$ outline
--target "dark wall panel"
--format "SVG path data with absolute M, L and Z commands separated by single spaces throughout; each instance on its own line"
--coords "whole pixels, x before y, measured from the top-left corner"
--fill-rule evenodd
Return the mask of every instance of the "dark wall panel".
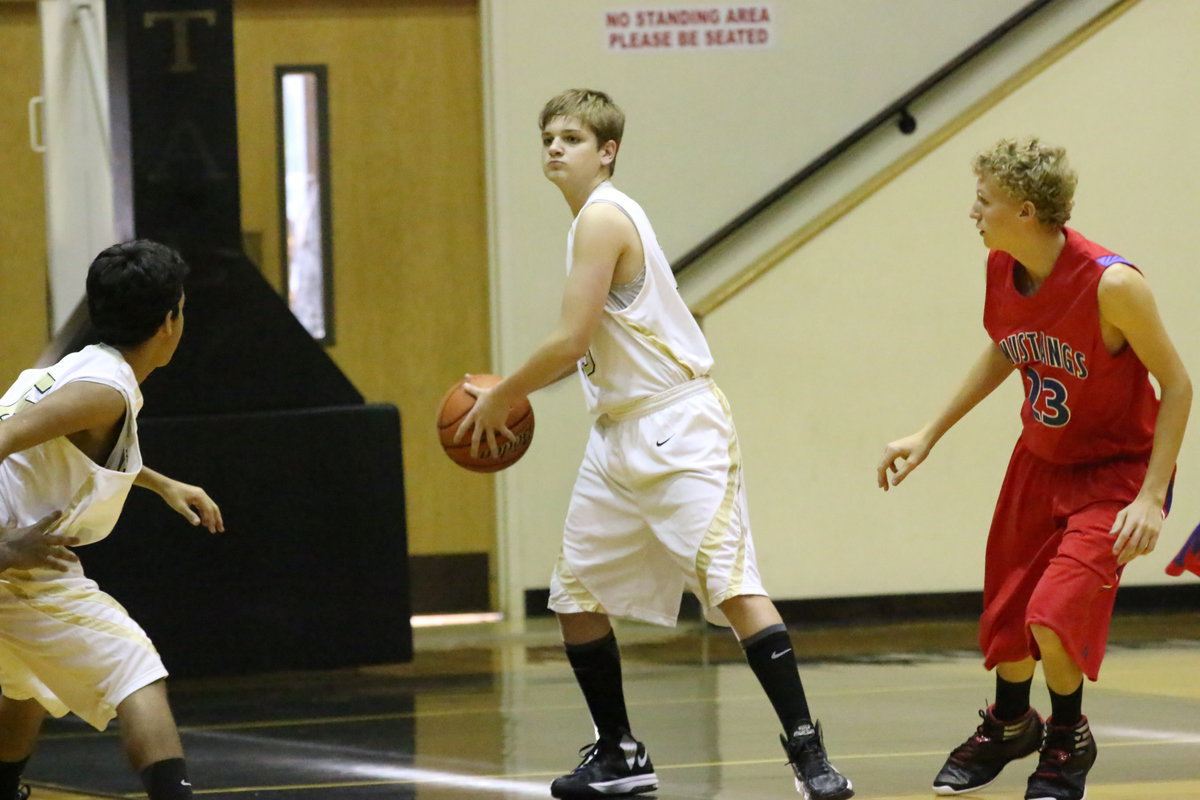
M 265 671 L 337 667 L 412 660 L 412 645 L 399 416 L 393 406 L 370 405 L 287 412 L 145 419 L 139 426 L 146 465 L 177 479 L 203 486 L 221 507 L 227 533 L 215 535 L 191 526 L 151 492 L 135 487 L 116 530 L 108 539 L 79 551 L 87 573 L 127 608 L 149 633 L 174 676 L 245 674 Z

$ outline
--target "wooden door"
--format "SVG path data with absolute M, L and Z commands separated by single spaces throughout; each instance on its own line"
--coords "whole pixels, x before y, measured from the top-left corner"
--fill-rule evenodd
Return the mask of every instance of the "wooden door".
M 31 150 L 27 108 L 30 99 L 40 94 L 42 67 L 42 48 L 36 2 L 4 2 L 0 4 L 0 120 L 0 169 L 4 177 L 4 190 L 0 192 L 0 318 L 3 322 L 4 337 L 0 352 L 0 392 L 10 384 L 19 371 L 32 366 L 48 340 L 47 259 L 43 156 Z
M 446 388 L 466 371 L 485 369 L 490 362 L 480 26 L 476 0 L 298 0 L 235 0 L 235 47 L 243 228 L 265 275 L 278 288 L 282 281 L 274 70 L 279 65 L 323 65 L 327 72 L 334 323 L 332 356 L 368 401 L 394 403 L 402 413 L 409 544 L 414 557 L 414 608 L 419 611 L 464 601 L 465 592 L 490 601 L 488 572 L 494 585 L 495 521 L 493 480 L 458 469 L 441 452 L 434 426 L 435 407 Z M 440 590 L 448 596 L 441 601 L 429 595 Z

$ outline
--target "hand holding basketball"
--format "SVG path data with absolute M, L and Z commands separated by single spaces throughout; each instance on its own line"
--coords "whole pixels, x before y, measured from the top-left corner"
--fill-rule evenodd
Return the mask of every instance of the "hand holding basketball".
M 500 376 L 481 374 L 467 376 L 454 384 L 443 398 L 439 408 L 438 425 L 441 443 L 448 456 L 461 466 L 476 472 L 493 472 L 508 467 L 522 457 L 531 444 L 534 427 L 533 411 L 527 399 L 523 399 L 509 409 L 495 403 L 488 390 L 501 381 Z

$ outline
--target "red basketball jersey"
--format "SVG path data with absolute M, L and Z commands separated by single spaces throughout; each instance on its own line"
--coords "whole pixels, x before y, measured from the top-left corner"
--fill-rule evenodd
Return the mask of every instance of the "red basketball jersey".
M 1005 252 L 993 251 L 988 256 L 984 325 L 992 339 L 1023 375 L 1027 397 L 1022 406 L 1022 441 L 1037 456 L 1053 463 L 1078 463 L 1147 455 L 1151 451 L 1158 401 L 1145 367 L 1128 345 L 1115 356 L 1109 354 L 1102 339 L 1097 289 L 1104 270 L 1115 263 L 1133 264 L 1066 228 L 1066 243 L 1049 276 L 1032 296 L 1021 295 L 1014 283 L 1015 258 Z

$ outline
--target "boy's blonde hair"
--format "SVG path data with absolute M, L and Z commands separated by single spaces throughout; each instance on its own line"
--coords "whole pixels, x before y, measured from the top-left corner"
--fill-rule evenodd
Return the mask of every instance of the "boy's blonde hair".
M 1070 219 L 1077 176 L 1067 161 L 1065 148 L 1043 144 L 1036 136 L 1022 139 L 1003 139 L 989 150 L 980 153 L 974 158 L 973 167 L 977 175 L 990 177 L 1017 202 L 1029 201 L 1036 207 L 1038 221 L 1060 228 Z
M 596 136 L 598 145 L 603 145 L 609 141 L 615 141 L 619 147 L 623 134 L 625 119 L 624 112 L 613 101 L 609 95 L 601 91 L 588 89 L 572 89 L 563 92 L 550 99 L 543 108 L 538 119 L 539 130 L 544 130 L 549 122 L 556 117 L 574 117 Z M 615 171 L 615 157 L 609 169 L 610 174 Z

